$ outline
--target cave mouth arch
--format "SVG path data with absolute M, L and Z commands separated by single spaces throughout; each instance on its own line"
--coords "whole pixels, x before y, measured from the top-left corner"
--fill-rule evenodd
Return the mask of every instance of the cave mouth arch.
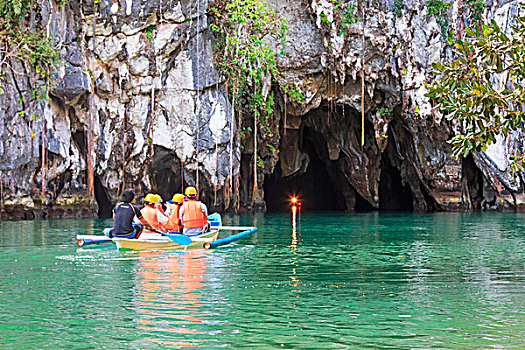
M 387 152 L 382 154 L 381 163 L 381 171 L 379 183 L 379 211 L 396 212 L 412 212 L 414 209 L 413 202 L 414 204 L 413 194 L 408 184 L 403 183 L 400 171 L 395 167 L 392 164 Z
M 182 178 L 180 171 L 181 167 L 181 162 L 174 152 L 160 146 L 154 145 L 154 154 L 150 162 L 147 167 L 147 174 L 151 187 L 151 188 L 146 191 L 156 193 L 162 196 L 165 201 L 171 199 L 174 193 L 181 192 L 183 187 Z
M 264 182 L 264 195 L 267 211 L 272 212 L 282 212 L 289 211 L 291 197 L 297 196 L 301 202 L 303 210 L 314 211 L 344 211 L 348 210 L 344 195 L 338 187 L 338 177 L 343 176 L 337 165 L 337 161 L 330 160 L 321 146 L 325 142 L 323 136 L 308 127 L 304 127 L 300 130 L 287 130 L 289 137 L 298 141 L 298 150 L 307 156 L 307 161 L 302 164 L 307 169 L 301 169 L 297 173 L 284 177 L 281 160 L 276 164 L 274 172 L 266 176 Z M 356 200 L 362 207 L 356 208 L 365 210 L 372 208 L 362 197 L 360 201 Z
M 110 196 L 98 176 L 94 176 L 94 189 L 95 199 L 97 203 L 98 207 L 98 214 L 97 212 L 99 218 L 112 218 L 112 211 L 113 207 Z
M 393 131 L 389 130 L 389 142 L 386 149 L 381 153 L 378 145 L 369 143 L 363 156 L 372 160 L 370 165 L 377 167 L 378 172 L 372 172 L 372 176 L 377 174 L 377 201 L 375 205 L 363 197 L 353 185 L 345 172 L 353 164 L 348 154 L 341 150 L 337 140 L 340 132 L 334 128 L 345 130 L 348 144 L 360 139 L 360 125 L 356 128 L 355 121 L 359 117 L 353 109 L 337 106 L 334 110 L 334 115 L 329 123 L 325 120 L 328 110 L 325 105 L 303 116 L 299 128 L 287 129 L 281 139 L 280 150 L 280 158 L 272 174 L 266 175 L 264 183 L 264 199 L 268 211 L 289 211 L 291 196 L 298 196 L 301 200 L 303 209 L 313 211 L 344 211 L 367 212 L 373 211 L 396 212 L 412 212 L 415 208 L 415 195 L 406 178 L 404 160 L 397 147 Z M 370 141 L 375 137 L 373 125 L 365 119 L 365 136 Z M 354 152 L 358 152 L 358 147 L 354 146 Z M 342 109 L 346 110 L 346 118 Z M 356 181 L 356 173 L 352 178 Z

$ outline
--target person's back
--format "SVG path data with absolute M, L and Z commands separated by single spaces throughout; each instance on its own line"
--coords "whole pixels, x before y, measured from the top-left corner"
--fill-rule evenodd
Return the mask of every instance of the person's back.
M 123 193 L 121 202 L 117 203 L 113 209 L 113 217 L 115 221 L 115 227 L 108 232 L 108 237 L 131 238 L 138 238 L 142 232 L 143 228 L 143 224 L 147 224 L 143 217 L 139 208 L 135 205 L 133 203 L 135 196 L 133 190 L 127 188 Z M 133 222 L 135 216 L 142 224 L 139 223 L 135 224 Z
M 207 209 L 205 205 L 201 202 L 196 199 L 196 189 L 192 187 L 188 187 L 186 190 L 186 195 L 188 199 L 182 206 L 180 210 L 180 217 L 183 228 L 184 226 L 183 233 L 186 235 L 197 235 L 203 232 L 203 229 L 206 230 L 208 226 L 207 215 Z
M 149 227 L 155 230 L 162 231 L 166 231 L 165 225 L 167 222 L 167 218 L 163 212 L 158 209 L 160 196 L 152 194 L 147 194 L 144 200 L 145 207 L 141 209 L 141 213 L 144 218 L 148 221 L 150 225 Z M 154 232 L 146 228 L 145 231 L 149 233 Z
M 165 226 L 167 230 L 172 231 L 181 231 L 180 212 L 181 206 L 183 205 L 184 199 L 184 195 L 176 193 L 173 197 L 171 203 L 169 202 L 166 203 L 167 207 L 166 213 L 168 217 L 168 221 Z

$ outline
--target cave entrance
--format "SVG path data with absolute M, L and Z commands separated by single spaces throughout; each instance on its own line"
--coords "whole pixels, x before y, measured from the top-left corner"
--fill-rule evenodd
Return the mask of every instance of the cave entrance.
M 264 183 L 265 202 L 268 211 L 289 211 L 291 197 L 296 196 L 300 199 L 303 209 L 310 211 L 343 211 L 347 209 L 343 195 L 337 189 L 332 176 L 337 164 L 333 161 L 324 158 L 315 139 L 321 136 L 305 126 L 302 133 L 298 130 L 287 130 L 291 138 L 299 137 L 299 149 L 302 153 L 307 155 L 307 159 L 303 164 L 307 164 L 305 169 L 299 170 L 298 173 L 288 176 L 283 176 L 283 171 L 281 165 L 281 160 L 277 163 L 275 171 L 271 174 L 266 176 Z
M 398 168 L 394 166 L 390 157 L 395 154 L 393 142 L 390 142 L 381 157 L 381 169 L 379 185 L 379 211 L 414 211 L 414 199 L 412 191 L 408 183 L 403 183 L 401 173 Z M 392 134 L 388 133 L 392 140 L 393 139 Z
M 98 176 L 94 176 L 94 188 L 95 198 L 98 205 L 98 217 L 103 218 L 112 218 L 112 210 L 113 206 L 110 197 L 107 192 Z
M 170 200 L 175 192 L 180 192 L 183 187 L 181 173 L 180 175 L 181 164 L 179 159 L 175 153 L 159 146 L 154 146 L 154 155 L 147 168 L 147 174 L 152 188 L 148 191 L 160 194 L 165 201 Z

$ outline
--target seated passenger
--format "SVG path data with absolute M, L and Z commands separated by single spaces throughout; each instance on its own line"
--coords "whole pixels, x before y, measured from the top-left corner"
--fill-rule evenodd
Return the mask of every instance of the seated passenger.
M 126 189 L 122 195 L 122 201 L 116 204 L 113 209 L 113 218 L 115 221 L 115 227 L 107 232 L 108 237 L 128 238 L 130 239 L 139 237 L 143 230 L 143 225 L 148 227 L 149 223 L 142 215 L 140 210 L 137 206 L 133 204 L 135 200 L 135 192 L 131 189 Z M 134 217 L 138 219 L 141 223 L 133 223 Z
M 166 203 L 167 207 L 166 213 L 168 217 L 168 222 L 165 229 L 172 231 L 179 231 L 183 228 L 181 227 L 180 214 L 180 209 L 183 204 L 184 200 L 184 195 L 178 193 L 173 196 L 172 201 L 169 201 Z
M 200 234 L 203 232 L 209 231 L 210 226 L 207 219 L 208 214 L 206 205 L 199 201 L 197 201 L 197 190 L 193 187 L 188 187 L 185 192 L 188 200 L 183 204 L 180 210 L 180 218 L 183 228 L 183 234 L 191 236 Z
M 149 228 L 160 231 L 166 231 L 165 225 L 168 223 L 168 219 L 163 210 L 161 205 L 162 199 L 160 195 L 148 193 L 145 198 L 144 201 L 145 206 L 141 210 L 142 215 L 150 224 Z M 146 227 L 144 231 L 150 233 L 155 232 Z

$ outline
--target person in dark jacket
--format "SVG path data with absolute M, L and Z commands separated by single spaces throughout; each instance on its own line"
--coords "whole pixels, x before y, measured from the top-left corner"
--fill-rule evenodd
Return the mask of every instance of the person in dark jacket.
M 140 209 L 134 204 L 135 198 L 135 192 L 131 189 L 126 189 L 122 195 L 122 201 L 116 204 L 113 209 L 113 218 L 115 221 L 115 227 L 107 232 L 107 235 L 111 238 L 116 237 L 120 238 L 137 239 L 142 233 L 144 226 L 148 227 L 150 226 L 147 220 L 143 218 Z M 140 223 L 133 223 L 135 216 Z

